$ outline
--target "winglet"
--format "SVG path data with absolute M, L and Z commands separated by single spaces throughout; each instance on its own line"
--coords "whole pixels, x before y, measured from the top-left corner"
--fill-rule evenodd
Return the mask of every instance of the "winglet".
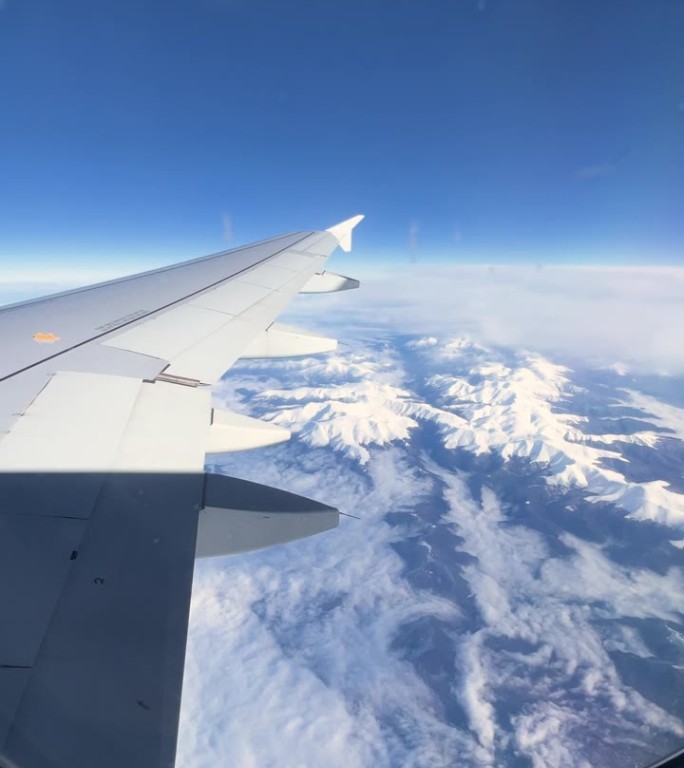
M 327 229 L 338 241 L 341 248 L 346 252 L 350 252 L 352 247 L 352 231 L 357 224 L 364 219 L 364 215 L 357 215 L 333 226 Z

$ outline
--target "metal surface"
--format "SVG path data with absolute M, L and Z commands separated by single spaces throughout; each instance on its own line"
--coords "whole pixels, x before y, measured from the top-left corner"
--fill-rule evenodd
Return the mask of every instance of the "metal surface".
M 242 358 L 275 358 L 305 356 L 318 354 L 333 351 L 337 348 L 337 340 L 327 337 L 318 336 L 305 331 L 274 323 L 268 329 L 260 333 L 243 353 Z
M 16 419 L 9 432 L 0 442 L 0 472 L 17 471 L 94 471 L 113 467 L 117 450 L 143 381 L 123 376 L 68 372 L 55 374 L 22 415 Z
M 13 667 L 32 666 L 72 562 L 72 553 L 78 550 L 87 523 L 86 519 L 80 519 L 22 514 L 24 501 L 21 497 L 11 499 L 11 492 L 0 475 L 0 492 L 3 496 L 3 508 L 14 507 L 16 512 L 0 514 L 0 602 L 4 613 L 2 629 L 0 633 L 0 665 Z M 36 477 L 31 482 L 40 482 Z
M 122 327 L 138 324 L 155 313 L 192 298 L 242 274 L 247 275 L 263 262 L 272 261 L 271 265 L 259 276 L 251 275 L 247 280 L 270 288 L 282 286 L 288 269 L 301 270 L 303 266 L 292 266 L 292 257 L 276 261 L 277 255 L 288 250 L 327 258 L 338 244 L 347 250 L 351 243 L 351 231 L 363 217 L 354 217 L 323 232 L 302 232 L 286 235 L 132 276 L 0 308 L 0 340 L 4 353 L 0 366 L 0 380 L 108 334 Z M 51 343 L 37 343 L 35 336 L 56 339 Z
M 296 233 L 159 270 L 0 309 L 0 613 L 0 764 L 29 768 L 170 768 L 174 761 L 189 604 L 200 507 L 212 527 L 214 542 L 226 551 L 239 551 L 316 533 L 337 525 L 337 512 L 324 505 L 261 486 L 214 476 L 205 482 L 202 471 L 207 449 L 272 444 L 288 431 L 241 417 L 218 415 L 212 431 L 210 387 L 284 309 L 354 226 L 351 219 L 328 232 Z
M 197 557 L 209 557 L 250 551 L 274 545 L 286 543 L 332 529 L 338 525 L 339 515 L 337 510 L 319 502 L 274 488 L 239 479 L 212 474 L 206 474 L 203 507 L 200 511 L 196 551 Z
M 359 281 L 345 276 L 326 271 L 314 274 L 304 286 L 299 293 L 307 294 L 328 293 L 359 288 Z
M 308 233 L 296 233 L 242 248 L 232 250 L 165 268 L 0 309 L 0 344 L 4 352 L 0 364 L 0 379 L 14 375 L 28 367 L 53 358 L 90 341 L 100 338 L 121 327 L 138 324 L 155 313 L 179 303 L 251 269 L 305 238 Z M 56 334 L 60 339 L 52 344 L 37 344 L 32 337 L 39 332 Z
M 30 768 L 139 768 L 173 766 L 195 548 L 197 512 L 202 495 L 202 475 L 148 474 L 144 473 L 108 475 L 73 561 L 60 540 L 51 544 L 69 563 L 68 575 L 26 682 L 21 700 L 12 716 L 0 754 L 18 766 Z M 43 519 L 32 518 L 37 541 L 44 539 L 39 530 Z M 71 474 L 68 481 L 77 487 L 85 479 L 83 475 Z
M 212 413 L 212 421 L 206 441 L 206 453 L 219 453 L 237 451 L 269 446 L 286 441 L 291 437 L 290 431 L 275 424 L 232 412 L 214 409 Z

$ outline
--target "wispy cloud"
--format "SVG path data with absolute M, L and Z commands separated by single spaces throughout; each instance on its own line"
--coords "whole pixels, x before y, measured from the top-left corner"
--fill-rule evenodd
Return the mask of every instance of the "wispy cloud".
M 597 179 L 608 175 L 613 171 L 615 166 L 611 164 L 606 163 L 600 164 L 582 167 L 576 171 L 576 177 L 580 179 L 587 180 Z
M 647 728 L 664 729 L 680 739 L 684 737 L 684 724 L 624 683 L 606 649 L 599 629 L 601 620 L 654 617 L 675 621 L 684 609 L 682 572 L 675 568 L 662 574 L 617 565 L 601 551 L 601 547 L 565 533 L 560 536 L 571 555 L 554 557 L 540 534 L 509 519 L 493 491 L 484 488 L 481 502 L 474 501 L 463 479 L 434 467 L 429 468 L 442 478 L 450 510 L 446 515 L 463 542 L 462 549 L 474 558 L 464 571 L 485 623 L 482 629 L 464 638 L 461 656 L 468 662 L 461 677 L 461 697 L 467 703 L 471 725 L 483 745 L 491 750 L 505 747 L 506 739 L 491 701 L 508 701 L 514 689 L 518 714 L 513 718 L 515 739 L 521 752 L 528 755 L 534 765 L 577 766 L 592 755 L 592 740 L 601 737 L 609 739 L 614 727 L 640 744 L 643 751 L 651 748 Z M 497 651 L 496 639 L 521 642 L 520 650 Z M 642 652 L 643 645 L 636 643 L 629 652 Z M 583 743 L 590 747 L 583 756 Z
M 418 594 L 402 577 L 403 563 L 391 547 L 396 535 L 383 519 L 386 509 L 402 507 L 424 492 L 421 476 L 394 451 L 386 451 L 363 478 L 323 453 L 297 459 L 302 470 L 294 469 L 291 453 L 275 450 L 260 473 L 254 463 L 239 457 L 224 469 L 312 495 L 312 484 L 330 484 L 343 511 L 362 512 L 363 521 L 347 521 L 338 532 L 289 546 L 213 563 L 197 564 L 184 690 L 179 760 L 182 764 L 296 767 L 303 765 L 350 766 L 451 766 L 454 754 L 469 755 L 478 747 L 470 735 L 444 724 L 436 697 L 408 663 L 391 649 L 400 627 L 424 616 L 453 618 L 459 614 L 455 604 L 426 592 Z M 308 459 L 316 463 L 315 477 L 306 471 Z
M 234 235 L 233 222 L 231 214 L 227 212 L 223 212 L 221 215 L 222 227 L 222 232 L 223 240 L 227 243 L 231 243 L 234 239 Z
M 585 166 L 578 169 L 575 174 L 576 178 L 583 180 L 592 180 L 604 177 L 610 175 L 626 157 L 631 153 L 629 149 L 622 151 L 609 161 L 599 163 Z

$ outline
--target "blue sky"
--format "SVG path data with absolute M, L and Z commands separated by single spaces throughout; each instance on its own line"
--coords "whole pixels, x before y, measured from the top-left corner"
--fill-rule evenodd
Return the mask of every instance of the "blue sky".
M 0 147 L 0 266 L 102 264 L 183 259 L 284 231 L 325 226 L 360 211 L 368 215 L 356 241 L 363 256 L 398 260 L 443 258 L 463 262 L 485 261 L 679 263 L 684 242 L 684 48 L 681 44 L 684 7 L 678 0 L 456 0 L 441 2 L 349 0 L 345 3 L 249 0 L 97 0 L 0 0 Z

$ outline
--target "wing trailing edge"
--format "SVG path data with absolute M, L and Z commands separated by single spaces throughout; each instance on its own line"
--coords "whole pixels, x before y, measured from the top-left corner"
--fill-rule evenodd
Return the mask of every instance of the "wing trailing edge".
M 337 341 L 333 338 L 318 336 L 303 330 L 274 323 L 254 340 L 242 356 L 244 358 L 274 358 L 306 356 L 334 351 L 337 349 Z
M 290 431 L 275 424 L 229 411 L 214 409 L 205 448 L 206 453 L 216 453 L 233 452 L 274 445 L 288 440 L 291 436 Z

